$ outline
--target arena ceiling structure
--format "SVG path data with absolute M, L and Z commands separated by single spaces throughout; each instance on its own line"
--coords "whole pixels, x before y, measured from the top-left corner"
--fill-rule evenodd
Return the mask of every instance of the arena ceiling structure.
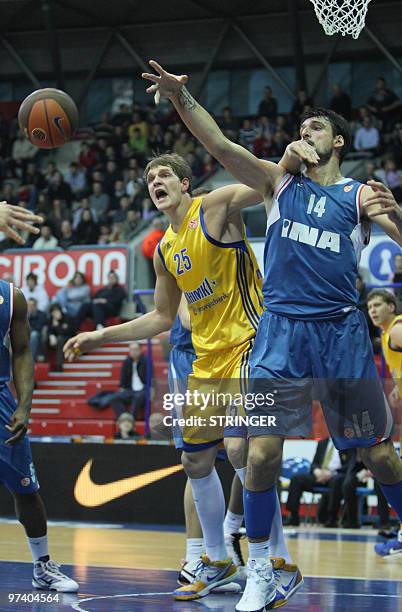
M 277 66 L 293 64 L 296 70 L 298 87 L 305 88 L 305 62 L 314 62 L 322 65 L 313 89 L 317 89 L 330 61 L 386 58 L 402 74 L 402 14 L 400 0 L 372 0 L 369 5 L 365 27 L 358 40 L 340 36 L 326 36 L 318 22 L 310 0 L 176 0 L 147 2 L 140 0 L 0 0 L 0 40 L 2 47 L 0 74 L 2 80 L 28 80 L 35 89 L 49 82 L 63 89 L 72 79 L 81 83 L 76 96 L 80 104 L 85 98 L 90 84 L 95 77 L 138 74 L 146 68 L 148 59 L 156 59 L 175 71 L 196 73 L 195 93 L 200 93 L 211 69 L 221 69 L 265 67 L 279 83 L 281 79 L 276 70 Z

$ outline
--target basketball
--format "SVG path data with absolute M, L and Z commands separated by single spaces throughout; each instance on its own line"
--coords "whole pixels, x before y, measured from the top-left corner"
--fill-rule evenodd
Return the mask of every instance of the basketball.
M 25 98 L 20 107 L 18 115 L 19 126 L 32 144 L 40 148 L 47 149 L 51 149 L 59 147 L 63 145 L 71 139 L 78 125 L 78 110 L 76 105 L 72 98 L 65 92 L 54 88 L 46 88 L 35 91 Z

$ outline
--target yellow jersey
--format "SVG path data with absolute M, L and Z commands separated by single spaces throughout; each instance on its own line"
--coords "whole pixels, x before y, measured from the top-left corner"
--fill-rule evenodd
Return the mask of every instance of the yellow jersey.
M 177 232 L 170 225 L 158 246 L 158 251 L 165 269 L 173 275 L 187 300 L 190 316 L 193 345 L 197 356 L 221 350 L 229 350 L 242 344 L 255 336 L 259 320 L 263 310 L 262 293 L 262 277 L 254 254 L 246 238 L 232 243 L 221 243 L 208 234 L 205 225 L 202 207 L 202 196 L 193 200 Z
M 402 323 L 402 315 L 397 315 L 392 320 L 386 330 L 383 330 L 381 338 L 383 355 L 394 381 L 398 388 L 400 396 L 402 397 L 402 349 L 394 348 L 390 348 L 390 333 L 395 324 Z

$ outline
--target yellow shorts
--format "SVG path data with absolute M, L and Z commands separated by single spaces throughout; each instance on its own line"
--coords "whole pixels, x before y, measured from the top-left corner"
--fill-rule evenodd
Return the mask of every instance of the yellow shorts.
M 243 397 L 246 392 L 246 386 L 249 373 L 249 361 L 253 344 L 254 338 L 232 348 L 197 357 L 193 363 L 193 371 L 188 380 L 188 389 L 186 399 L 186 404 L 183 409 L 183 416 L 184 422 L 182 427 L 184 446 L 184 450 L 195 450 L 187 446 L 197 445 L 197 450 L 201 450 L 199 445 L 205 448 L 214 445 L 223 438 L 224 430 L 228 415 L 235 416 L 239 414 L 244 414 L 243 403 Z M 233 431 L 232 435 L 236 435 Z

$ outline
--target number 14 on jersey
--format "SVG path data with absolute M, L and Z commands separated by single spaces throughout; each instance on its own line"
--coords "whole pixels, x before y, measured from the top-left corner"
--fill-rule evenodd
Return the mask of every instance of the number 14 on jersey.
M 307 214 L 310 214 L 315 213 L 318 217 L 322 217 L 325 212 L 326 199 L 326 195 L 319 198 L 317 202 L 316 201 L 316 196 L 315 194 L 311 194 L 307 209 Z

